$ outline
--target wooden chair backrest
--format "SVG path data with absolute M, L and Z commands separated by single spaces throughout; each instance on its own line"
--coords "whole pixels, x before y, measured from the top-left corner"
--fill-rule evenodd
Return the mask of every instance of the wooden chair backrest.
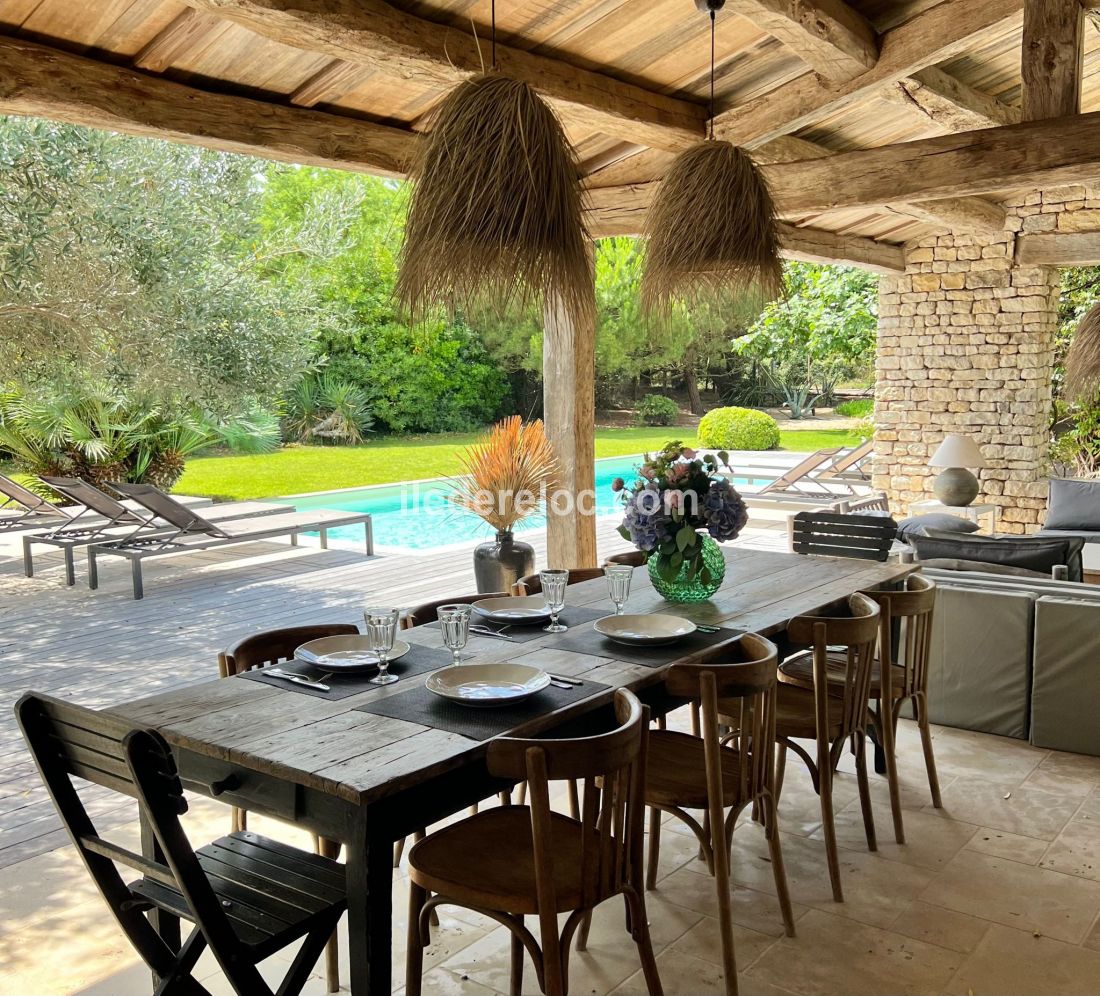
M 857 593 L 848 597 L 845 615 L 806 615 L 793 618 L 788 623 L 788 636 L 792 643 L 811 645 L 813 653 L 813 668 L 815 691 L 826 690 L 827 694 L 842 698 L 841 735 L 837 740 L 841 745 L 844 737 L 864 728 L 881 613 L 877 603 L 865 595 Z M 829 647 L 844 647 L 846 658 L 842 681 L 829 682 Z M 819 738 L 821 733 L 825 695 L 818 695 Z
M 846 503 L 849 513 L 857 514 L 862 512 L 875 511 L 890 512 L 888 497 L 884 494 L 876 494 L 861 498 L 856 499 Z
M 928 665 L 930 656 L 933 615 L 937 596 L 937 586 L 933 580 L 919 574 L 913 574 L 905 578 L 902 589 L 878 588 L 866 589 L 862 593 L 877 603 L 881 609 L 880 624 L 879 657 L 883 664 L 898 665 L 904 668 L 904 678 L 901 690 L 904 696 L 927 691 Z M 899 623 L 900 635 L 896 660 L 894 652 L 894 622 Z
M 797 553 L 807 555 L 820 555 L 873 560 L 884 562 L 888 559 L 891 547 L 897 534 L 897 524 L 891 517 L 810 511 L 802 511 L 793 516 L 792 549 Z
M 491 593 L 478 593 L 444 598 L 418 605 L 406 611 L 400 623 L 401 629 L 406 629 L 436 621 L 438 617 L 438 610 L 442 605 L 453 604 L 469 604 L 483 599 L 507 597 L 508 592 L 493 592 Z
M 590 907 L 622 891 L 625 884 L 640 888 L 644 818 L 645 755 L 649 711 L 632 692 L 621 688 L 614 694 L 618 728 L 595 736 L 570 739 L 538 739 L 498 738 L 489 745 L 487 757 L 488 770 L 494 776 L 528 783 L 536 872 L 536 890 L 541 919 L 548 915 L 552 923 L 557 904 L 552 857 L 554 844 L 549 792 L 550 781 L 573 779 L 584 784 L 580 820 L 585 827 L 581 855 L 584 907 Z
M 541 582 L 538 572 L 519 579 L 513 587 L 512 593 L 518 595 L 536 595 L 541 593 Z M 570 585 L 599 578 L 605 575 L 602 567 L 595 568 L 579 568 L 569 569 L 567 583 Z
M 159 858 L 146 857 L 100 836 L 77 791 L 75 780 L 90 782 L 140 800 L 140 792 L 128 763 L 125 743 L 132 725 L 113 716 L 44 695 L 27 693 L 16 703 L 15 712 L 24 737 L 58 813 L 86 867 L 119 924 L 153 970 L 163 975 L 171 971 L 176 958 L 133 902 L 133 898 L 115 862 L 135 869 L 150 879 L 175 888 L 179 885 L 169 866 Z M 166 790 L 179 789 L 178 777 Z M 186 807 L 180 791 L 178 806 Z
M 220 653 L 218 658 L 220 677 L 226 677 L 241 674 L 250 670 L 293 659 L 296 649 L 305 642 L 330 636 L 359 634 L 358 627 L 352 624 L 333 623 L 284 628 L 259 632 L 244 638 Z
M 672 695 L 689 699 L 701 705 L 701 731 L 704 741 L 708 788 L 715 798 L 722 798 L 721 738 L 719 732 L 719 714 L 737 731 L 729 749 L 737 751 L 741 781 L 739 795 L 744 800 L 753 799 L 773 784 L 778 650 L 772 642 L 756 634 L 746 633 L 722 652 L 722 659 L 700 664 L 674 664 L 665 677 L 666 688 Z
M 645 566 L 648 561 L 648 553 L 641 550 L 636 550 L 612 555 L 606 558 L 605 565 L 616 564 L 625 565 L 634 567 Z

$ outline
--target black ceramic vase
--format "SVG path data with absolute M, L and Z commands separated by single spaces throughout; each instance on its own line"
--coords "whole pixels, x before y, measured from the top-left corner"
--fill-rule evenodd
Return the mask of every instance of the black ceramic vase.
M 530 544 L 515 541 L 512 531 L 498 531 L 494 539 L 481 544 L 474 550 L 474 565 L 476 584 L 478 593 L 497 592 L 507 592 L 519 578 L 533 573 L 535 562 L 534 548 Z

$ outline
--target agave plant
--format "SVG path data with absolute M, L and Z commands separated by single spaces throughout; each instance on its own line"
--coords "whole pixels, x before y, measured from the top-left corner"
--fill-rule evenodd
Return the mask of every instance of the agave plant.
M 516 523 L 536 513 L 541 506 L 546 492 L 556 484 L 558 463 L 542 422 L 538 419 L 524 426 L 521 416 L 511 416 L 496 424 L 459 458 L 466 475 L 454 481 L 454 490 L 446 497 L 457 507 L 477 515 L 499 532 L 510 532 Z

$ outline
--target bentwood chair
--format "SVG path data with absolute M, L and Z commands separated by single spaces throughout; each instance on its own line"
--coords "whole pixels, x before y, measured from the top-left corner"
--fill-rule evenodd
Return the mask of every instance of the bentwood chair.
M 863 594 L 850 595 L 844 615 L 807 615 L 790 619 L 787 634 L 792 643 L 811 646 L 812 688 L 780 682 L 777 691 L 776 739 L 779 746 L 775 791 L 776 800 L 780 798 L 787 751 L 792 750 L 805 762 L 820 801 L 830 880 L 835 901 L 843 902 L 832 800 L 833 778 L 846 744 L 850 745 L 856 761 L 857 777 L 867 845 L 872 851 L 877 849 L 867 772 L 866 748 L 869 698 L 876 639 L 881 615 L 878 604 Z M 830 651 L 838 665 L 835 681 L 829 682 Z M 813 747 L 806 749 L 798 742 L 813 741 Z
M 737 981 L 730 888 L 729 852 L 738 815 L 750 804 L 759 810 L 768 842 L 775 885 L 787 936 L 794 936 L 795 931 L 778 830 L 774 783 L 777 649 L 773 643 L 755 634 L 745 634 L 725 652 L 722 661 L 673 665 L 665 677 L 665 689 L 675 697 L 688 699 L 701 706 L 702 736 L 663 729 L 651 731 L 647 759 L 646 802 L 650 809 L 647 889 L 655 888 L 659 853 L 661 812 L 671 814 L 689 827 L 697 838 L 717 890 L 726 996 L 737 996 Z M 719 700 L 732 733 L 723 739 L 719 731 Z M 703 823 L 690 815 L 689 810 L 703 810 Z
M 354 635 L 360 632 L 354 624 L 331 623 L 284 628 L 259 632 L 244 638 L 220 653 L 218 659 L 220 677 L 225 678 L 293 659 L 297 648 L 306 642 L 331 636 Z M 334 932 L 326 953 L 326 969 L 329 992 L 336 992 L 339 988 L 338 939 Z M 333 860 L 339 856 L 340 843 L 313 836 L 316 853 Z M 247 830 L 247 812 L 235 806 L 231 809 L 231 828 L 234 832 Z
M 649 994 L 659 996 L 662 991 L 649 933 L 642 878 L 642 856 L 648 711 L 630 691 L 619 690 L 614 698 L 618 727 L 610 732 L 578 739 L 495 739 L 488 747 L 486 762 L 490 775 L 515 781 L 526 779 L 530 787 L 530 805 L 493 808 L 436 831 L 414 845 L 409 854 L 410 901 L 406 985 L 408 996 L 421 996 L 424 945 L 428 943 L 428 915 L 438 905 L 456 905 L 475 910 L 506 926 L 512 935 L 510 993 L 521 994 L 525 949 L 534 964 L 539 987 L 548 996 L 565 996 L 568 990 L 568 960 L 572 938 L 588 913 L 606 900 L 622 894 L 627 907 L 627 928 L 638 948 Z M 584 781 L 582 814 L 576 819 L 550 810 L 550 782 L 567 779 Z M 541 945 L 524 921 L 528 916 L 538 919 Z M 559 931 L 559 914 L 568 914 Z
M 506 597 L 508 592 L 494 592 L 463 595 L 440 599 L 418 605 L 406 611 L 403 616 L 400 624 L 402 629 L 406 629 L 434 622 L 438 619 L 438 611 L 441 606 L 449 604 L 469 604 L 484 599 Z
M 885 758 L 896 841 L 900 844 L 905 842 L 896 759 L 896 728 L 901 708 L 906 701 L 912 702 L 920 733 L 933 806 L 942 807 L 928 718 L 927 699 L 928 662 L 931 648 L 932 621 L 937 588 L 933 581 L 916 573 L 905 580 L 901 589 L 882 587 L 864 590 L 863 594 L 877 603 L 880 609 L 878 654 L 873 662 L 869 694 L 874 706 L 871 719 Z M 813 663 L 811 654 L 799 654 L 780 665 L 780 681 L 790 684 L 813 688 Z M 828 659 L 828 681 L 836 687 L 843 679 L 845 664 L 844 655 L 830 652 Z M 898 652 L 895 658 L 895 623 L 899 631 L 897 635 Z
M 617 564 L 635 567 L 645 566 L 648 561 L 648 553 L 640 550 L 635 550 L 612 555 L 606 558 L 605 565 Z
M 134 730 L 119 718 L 31 692 L 20 699 L 15 710 L 26 741 L 59 814 L 89 872 L 128 939 L 159 979 L 157 993 L 211 995 L 192 975 L 199 958 L 208 946 L 235 992 L 244 996 L 274 996 L 274 991 L 257 969 L 258 963 L 302 940 L 277 990 L 279 996 L 299 994 L 346 907 L 345 876 L 342 866 L 326 857 L 310 854 L 246 831 L 234 833 L 194 851 L 179 822 L 188 807 L 171 750 L 160 735 L 150 730 Z M 138 854 L 100 836 L 76 789 L 77 781 L 93 783 L 136 799 L 156 841 L 151 854 Z M 141 876 L 127 885 L 118 866 L 135 868 Z M 196 925 L 181 944 L 180 919 Z
M 513 585 L 511 594 L 516 595 L 536 595 L 541 593 L 541 583 L 539 574 L 535 573 L 521 578 Z M 604 573 L 602 566 L 594 568 L 573 568 L 568 570 L 567 584 L 570 585 L 603 577 Z

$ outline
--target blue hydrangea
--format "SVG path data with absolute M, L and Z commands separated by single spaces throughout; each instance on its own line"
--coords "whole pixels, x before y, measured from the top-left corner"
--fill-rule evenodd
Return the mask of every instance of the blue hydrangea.
M 644 488 L 634 493 L 627 502 L 622 526 L 629 532 L 631 541 L 641 550 L 648 552 L 654 550 L 667 534 L 668 517 L 664 514 L 660 495 L 656 488 Z
M 747 507 L 739 494 L 726 479 L 713 481 L 709 490 L 703 499 L 701 511 L 711 537 L 720 542 L 728 541 L 736 537 L 744 527 L 748 519 Z

